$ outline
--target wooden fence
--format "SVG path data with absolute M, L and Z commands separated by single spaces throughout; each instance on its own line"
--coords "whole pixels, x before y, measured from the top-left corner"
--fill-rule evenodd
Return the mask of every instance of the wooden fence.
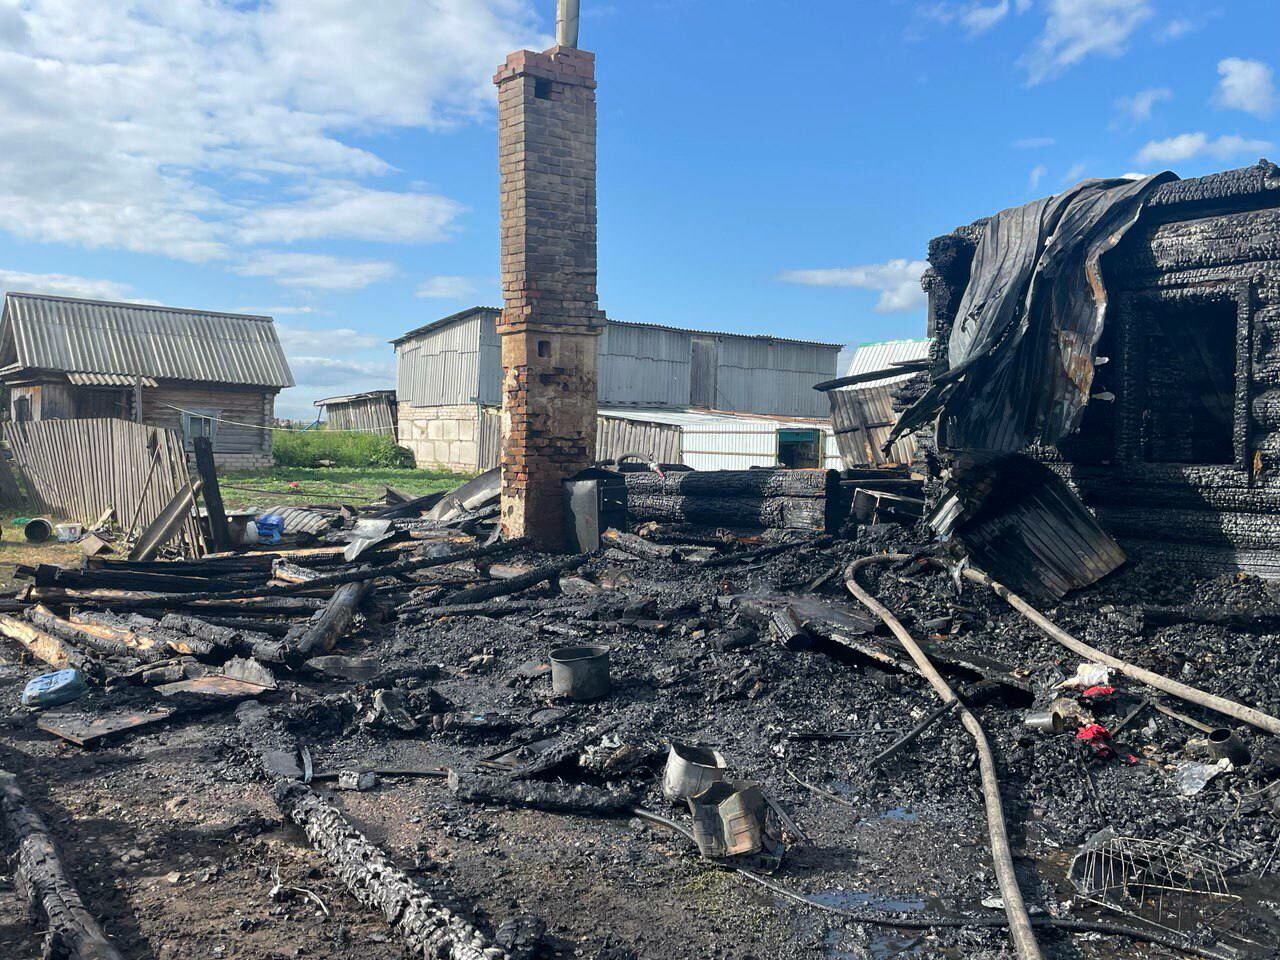
M 92 525 L 108 507 L 114 507 L 117 522 L 127 532 L 131 521 L 135 531 L 144 529 L 190 481 L 188 462 L 181 435 L 175 431 L 119 419 L 104 418 L 3 423 L 1 435 L 13 458 L 8 464 L 23 489 L 24 501 L 9 506 L 56 518 Z M 186 519 L 176 540 L 185 555 L 198 556 L 202 554 L 202 539 L 195 514 Z

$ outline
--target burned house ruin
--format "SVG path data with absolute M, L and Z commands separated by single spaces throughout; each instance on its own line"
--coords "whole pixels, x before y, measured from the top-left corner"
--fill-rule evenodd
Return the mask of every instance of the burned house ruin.
M 1124 223 L 1103 240 L 1115 246 L 1100 253 L 1103 323 L 1091 358 L 1086 344 L 1068 344 L 1075 331 L 1055 329 L 1066 375 L 1083 392 L 1078 426 L 1055 443 L 1032 442 L 1029 450 L 1075 489 L 1103 527 L 1129 551 L 1280 578 L 1280 206 L 1280 168 L 1264 159 L 1254 166 L 1187 180 L 1153 178 L 1131 224 Z M 948 351 L 979 246 L 995 217 L 965 226 L 931 241 L 924 285 L 929 296 L 928 333 L 935 339 L 929 383 L 935 390 L 955 364 Z M 1042 368 L 1035 389 L 1042 391 L 1048 420 L 1070 403 Z M 993 405 L 972 414 L 990 424 L 1012 414 Z

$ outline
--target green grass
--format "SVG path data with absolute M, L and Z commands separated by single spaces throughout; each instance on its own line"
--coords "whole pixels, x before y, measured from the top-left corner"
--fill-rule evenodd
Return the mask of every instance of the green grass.
M 326 468 L 277 466 L 269 470 L 227 473 L 219 478 L 222 495 L 227 508 L 272 506 L 281 503 L 301 506 L 311 503 L 346 503 L 357 505 L 380 499 L 388 485 L 409 495 L 418 496 L 455 487 L 471 478 L 475 474 L 383 467 L 332 467 Z
M 0 590 L 12 590 L 18 583 L 14 576 L 15 565 L 22 564 L 34 566 L 43 563 L 59 564 L 70 567 L 79 567 L 83 555 L 78 545 L 59 543 L 54 538 L 41 544 L 32 544 L 25 541 L 22 526 L 15 526 L 12 521 L 19 514 L 5 513 L 0 515 Z M 33 513 L 25 513 L 20 516 L 31 517 L 38 515 Z
M 273 438 L 273 459 L 277 467 L 347 467 L 410 468 L 414 466 L 412 453 L 407 449 L 397 445 L 392 437 L 382 434 L 360 433 L 320 430 L 278 431 Z

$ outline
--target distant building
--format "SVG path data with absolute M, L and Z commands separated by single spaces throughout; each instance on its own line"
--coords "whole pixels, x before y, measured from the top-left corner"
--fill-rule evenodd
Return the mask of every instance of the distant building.
M 835 377 L 839 345 L 761 336 L 715 333 L 609 320 L 599 343 L 599 459 L 609 459 L 625 453 L 668 454 L 658 458 L 698 466 L 730 463 L 745 466 L 838 464 L 825 397 L 812 389 L 815 383 Z M 399 442 L 413 451 L 418 466 L 468 470 L 487 469 L 496 464 L 501 433 L 501 351 L 496 325 L 500 310 L 477 306 L 416 329 L 396 339 Z
M 0 378 L 9 389 L 9 415 L 14 421 L 110 417 L 133 420 L 181 431 L 189 445 L 196 436 L 210 436 L 218 466 L 230 469 L 253 469 L 271 465 L 274 398 L 281 389 L 295 385 L 271 318 L 21 293 L 8 293 L 0 322 Z
M 328 428 L 332 430 L 353 431 L 369 433 L 384 433 L 392 437 L 396 436 L 397 412 L 397 395 L 395 389 L 381 389 L 353 395 L 331 397 L 315 401 L 314 405 L 324 410 Z

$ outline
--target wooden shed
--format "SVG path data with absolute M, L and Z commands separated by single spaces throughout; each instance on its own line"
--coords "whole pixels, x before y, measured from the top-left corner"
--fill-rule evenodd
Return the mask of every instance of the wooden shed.
M 316 400 L 314 406 L 324 409 L 330 429 L 374 433 L 384 433 L 395 438 L 397 421 L 397 395 L 395 389 L 381 389 L 358 394 L 332 397 Z
M 243 315 L 22 293 L 7 293 L 0 325 L 0 378 L 9 390 L 8 416 L 15 421 L 115 417 L 180 430 L 188 447 L 196 436 L 210 436 L 218 465 L 226 469 L 254 469 L 271 465 L 271 431 L 276 393 L 294 383 L 271 317 Z

